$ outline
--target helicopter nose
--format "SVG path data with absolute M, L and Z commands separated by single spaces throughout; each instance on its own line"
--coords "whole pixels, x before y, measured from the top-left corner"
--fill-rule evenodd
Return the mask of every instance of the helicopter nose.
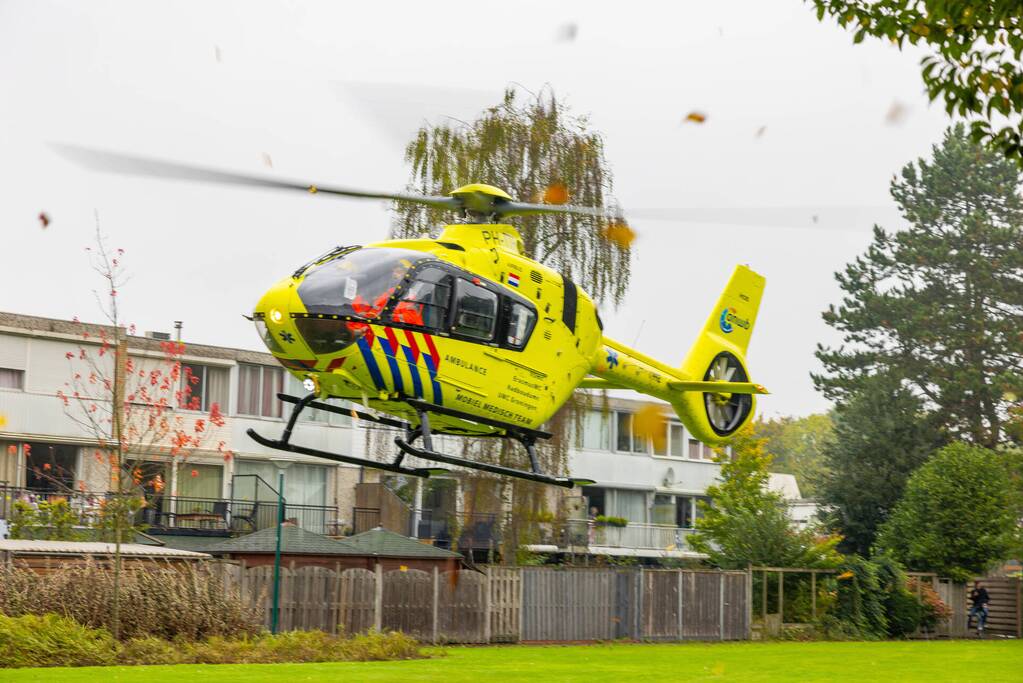
M 260 336 L 271 353 L 280 356 L 291 356 L 297 351 L 293 347 L 297 340 L 290 313 L 291 309 L 291 299 L 295 293 L 292 285 L 286 280 L 282 280 L 266 292 L 257 303 L 253 316 Z

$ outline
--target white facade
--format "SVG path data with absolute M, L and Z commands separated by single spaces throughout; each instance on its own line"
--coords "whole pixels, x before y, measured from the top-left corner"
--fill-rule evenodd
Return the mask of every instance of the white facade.
M 632 428 L 632 415 L 650 402 L 613 398 L 586 411 L 577 424 L 567 466 L 572 476 L 593 479 L 595 485 L 569 491 L 552 487 L 549 493 L 552 506 L 568 519 L 572 533 L 556 535 L 536 549 L 604 554 L 655 557 L 691 557 L 684 540 L 699 513 L 697 502 L 721 474 L 711 449 L 692 438 L 678 421 L 669 416 L 664 425 L 664 439 L 639 438 Z M 101 343 L 97 326 L 0 312 L 0 486 L 11 492 L 47 487 L 47 478 L 59 472 L 67 489 L 99 493 L 109 490 L 110 469 L 96 454 L 97 434 L 75 421 L 57 395 L 81 365 L 78 357 L 83 347 L 95 358 Z M 222 427 L 209 426 L 203 445 L 176 466 L 166 454 L 149 454 L 144 459 L 157 463 L 146 471 L 164 476 L 164 496 L 178 496 L 171 512 L 185 518 L 198 501 L 239 499 L 254 480 L 256 475 L 276 488 L 278 469 L 270 460 L 284 455 L 256 444 L 245 432 L 251 427 L 267 436 L 278 437 L 290 410 L 274 398 L 277 391 L 298 395 L 305 393 L 270 354 L 220 347 L 188 345 L 181 359 L 199 379 L 202 412 L 172 407 L 168 414 L 195 420 L 216 401 L 225 417 Z M 356 484 L 381 480 L 380 472 L 295 454 L 285 456 L 294 463 L 285 471 L 285 495 L 290 505 L 316 507 L 315 530 L 339 533 L 353 524 Z M 362 456 L 368 442 L 364 428 L 347 417 L 306 411 L 296 426 L 292 442 L 320 450 Z M 424 494 L 440 483 L 416 481 L 410 506 L 411 535 L 433 527 L 421 524 L 431 504 L 424 504 Z M 160 342 L 151 338 L 128 336 L 128 354 L 140 368 L 160 356 Z M 772 486 L 795 502 L 800 498 L 792 475 L 773 475 Z M 453 484 L 450 508 L 461 514 L 465 505 L 461 484 Z M 596 523 L 597 516 L 626 519 L 625 528 Z M 448 439 L 437 440 L 449 451 L 458 447 Z

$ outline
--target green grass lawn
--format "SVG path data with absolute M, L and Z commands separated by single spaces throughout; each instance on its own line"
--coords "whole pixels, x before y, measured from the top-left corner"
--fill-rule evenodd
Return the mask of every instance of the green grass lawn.
M 431 650 L 436 655 L 429 660 L 359 663 L 257 665 L 208 665 L 0 670 L 0 681 L 15 683 L 32 681 L 55 682 L 152 683 L 159 680 L 183 683 L 340 681 L 413 683 L 423 681 L 502 683 L 506 681 L 576 681 L 585 682 L 639 680 L 655 681 L 704 679 L 723 681 L 974 681 L 982 682 L 1023 681 L 1023 641 L 966 641 L 853 643 L 816 642 L 636 644 L 561 646 L 453 647 Z

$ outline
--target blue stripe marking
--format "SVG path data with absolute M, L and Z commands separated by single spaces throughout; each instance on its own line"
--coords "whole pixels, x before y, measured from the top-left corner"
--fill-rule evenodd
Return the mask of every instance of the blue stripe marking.
M 385 390 L 386 386 L 376 360 L 372 352 L 370 345 L 364 336 L 358 339 L 357 343 L 365 363 L 378 390 Z
M 392 348 L 389 341 L 386 337 L 378 337 L 381 347 L 384 351 L 392 377 L 396 392 L 404 393 L 403 380 L 398 363 L 395 356 L 396 349 Z
M 423 354 L 431 380 L 433 393 L 433 402 L 437 405 L 443 405 L 443 401 L 441 393 L 441 388 L 436 379 L 436 369 L 433 363 L 432 357 L 427 354 Z
M 415 357 L 411 348 L 406 346 L 402 346 L 407 362 L 412 380 L 414 394 L 416 398 L 423 398 L 423 391 L 421 379 L 419 373 L 419 369 L 415 362 Z

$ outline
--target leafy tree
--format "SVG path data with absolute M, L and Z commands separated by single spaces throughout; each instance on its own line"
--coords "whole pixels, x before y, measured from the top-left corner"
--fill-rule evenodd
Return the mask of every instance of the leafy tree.
M 818 494 L 819 485 L 826 472 L 826 465 L 823 454 L 826 445 L 833 433 L 833 422 L 830 414 L 815 414 L 803 417 L 782 417 L 768 420 L 760 419 L 754 425 L 755 436 L 765 439 L 765 451 L 772 456 L 772 471 L 794 474 L 797 479 L 803 497 L 812 498 Z
M 902 496 L 906 480 L 941 443 L 941 432 L 933 428 L 923 413 L 923 402 L 895 378 L 884 375 L 867 379 L 860 390 L 834 409 L 834 435 L 824 448 L 825 475 L 821 483 L 818 501 L 827 512 L 828 524 L 844 537 L 839 547 L 844 551 L 867 555 L 874 543 L 877 528 L 886 520 L 895 504 Z
M 987 570 L 995 563 L 1006 558 L 1018 536 L 1017 518 L 1011 506 L 1011 490 L 1005 466 L 998 454 L 982 447 L 961 443 L 954 443 L 940 450 L 909 478 L 904 496 L 880 531 L 877 544 L 913 570 L 935 572 L 962 582 Z
M 611 171 L 604 157 L 603 137 L 588 128 L 587 119 L 570 115 L 568 108 L 549 91 L 520 104 L 513 89 L 508 88 L 501 103 L 489 109 L 473 122 L 422 127 L 407 147 L 405 155 L 412 168 L 408 190 L 443 195 L 466 183 L 481 182 L 495 185 L 522 201 L 588 205 L 613 207 Z M 526 254 L 567 275 L 597 299 L 620 303 L 627 289 L 631 270 L 631 253 L 621 240 L 607 239 L 608 222 L 601 218 L 571 215 L 518 216 L 514 222 L 523 239 Z M 395 237 L 414 238 L 453 218 L 446 212 L 419 205 L 395 203 L 396 218 L 391 232 Z
M 970 120 L 973 139 L 978 142 L 991 143 L 1007 155 L 1023 162 L 1023 68 L 1019 59 L 1023 53 L 1023 5 L 1014 0 L 976 1 L 972 0 L 813 0 L 819 20 L 830 14 L 840 25 L 854 31 L 854 42 L 859 44 L 867 35 L 891 41 L 901 49 L 906 43 L 927 45 L 934 51 L 922 59 L 922 75 L 930 100 L 943 100 L 947 112 Z
M 738 434 L 732 443 L 733 454 L 731 458 L 719 453 L 717 460 L 721 463 L 722 482 L 707 489 L 712 504 L 700 503 L 703 516 L 697 520 L 696 531 L 689 538 L 690 547 L 698 552 L 706 553 L 711 563 L 721 568 L 736 569 L 751 566 L 802 567 L 831 567 L 839 559 L 834 550 L 838 538 L 819 540 L 811 529 L 796 530 L 787 514 L 786 504 L 781 495 L 767 489 L 771 459 L 764 449 L 764 439 L 757 437 L 748 424 Z
M 1023 230 L 1023 201 L 1019 193 L 1021 170 L 1014 164 L 969 142 L 961 125 L 948 130 L 941 145 L 933 147 L 933 161 L 921 160 L 906 166 L 890 188 L 910 227 L 892 234 L 875 225 L 872 245 L 835 277 L 845 293 L 841 304 L 823 313 L 826 323 L 842 333 L 845 342 L 837 348 L 818 346 L 817 355 L 826 370 L 813 376 L 816 386 L 831 398 L 841 400 L 861 389 L 869 376 L 883 373 L 900 379 L 919 396 L 953 437 L 992 447 L 1005 440 L 1004 422 L 1012 393 L 1020 384 L 1023 359 Z
M 91 524 L 103 539 L 115 543 L 111 604 L 112 634 L 119 637 L 122 563 L 121 544 L 134 537 L 134 516 L 146 503 L 144 485 L 150 485 L 153 494 L 159 494 L 165 486 L 161 476 L 146 482 L 140 463 L 166 458 L 176 471 L 193 454 L 200 450 L 231 458 L 223 440 L 212 446 L 216 431 L 226 423 L 218 405 L 213 403 L 206 413 L 200 413 L 201 397 L 192 391 L 199 382 L 181 362 L 186 347 L 181 342 L 161 342 L 157 349 L 152 341 L 136 355 L 130 354 L 128 333 L 134 331 L 134 325 L 126 329 L 120 311 L 120 291 L 127 278 L 122 261 L 125 251 L 109 247 L 97 224 L 95 247 L 89 248 L 93 269 L 102 277 L 103 291 L 94 293 L 109 326 L 77 323 L 81 330 L 78 349 L 67 352 L 69 379 L 57 393 L 67 417 L 79 427 L 84 437 L 95 444 L 91 456 L 109 471 L 108 493 L 98 499 Z M 68 500 L 90 506 L 94 496 L 87 492 L 84 480 L 71 487 L 64 481 L 66 477 L 45 464 L 51 484 Z

